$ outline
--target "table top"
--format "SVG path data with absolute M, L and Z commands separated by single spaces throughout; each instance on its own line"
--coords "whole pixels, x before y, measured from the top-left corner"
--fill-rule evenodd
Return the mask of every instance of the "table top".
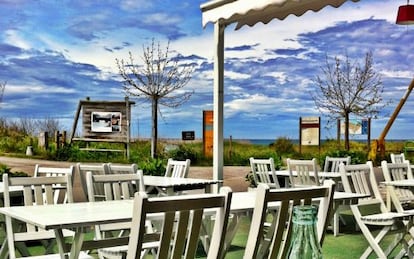
M 104 223 L 121 222 L 126 222 L 132 220 L 132 214 L 133 200 L 118 200 L 118 201 L 84 202 L 38 206 L 17 206 L 0 208 L 0 213 L 4 214 L 25 222 L 35 225 L 44 229 L 57 229 L 83 227 Z M 256 195 L 254 191 L 249 192 L 234 192 L 231 204 L 231 213 L 241 212 L 252 211 L 255 206 L 255 199 Z M 348 193 L 335 192 L 333 200 L 342 202 L 346 201 L 357 202 L 357 198 L 363 198 L 363 195 Z M 268 205 L 276 207 L 278 203 Z
M 341 178 L 341 174 L 338 172 L 332 172 L 318 171 L 318 175 L 319 177 L 328 178 Z M 289 171 L 287 170 L 277 170 L 275 172 L 277 176 L 289 177 L 290 175 Z M 292 175 L 295 176 L 297 175 L 296 171 L 292 171 Z M 312 175 L 315 173 L 311 172 L 310 171 L 310 175 Z
M 152 186 L 165 187 L 165 188 L 172 187 L 181 186 L 202 185 L 207 185 L 214 184 L 222 182 L 222 180 L 205 179 L 191 178 L 178 178 L 172 177 L 158 176 L 154 176 L 144 175 L 143 177 L 144 185 Z

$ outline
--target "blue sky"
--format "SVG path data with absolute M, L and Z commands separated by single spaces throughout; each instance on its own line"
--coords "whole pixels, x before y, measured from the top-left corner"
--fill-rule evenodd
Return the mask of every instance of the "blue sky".
M 194 130 L 197 138 L 202 137 L 202 110 L 213 110 L 213 24 L 202 28 L 200 5 L 207 1 L 193 0 L 105 0 L 99 1 L 71 0 L 0 0 L 0 82 L 8 81 L 0 109 L 0 116 L 7 119 L 32 118 L 38 119 L 51 118 L 58 119 L 63 129 L 71 130 L 78 102 L 88 96 L 93 100 L 123 100 L 122 81 L 116 67 L 115 59 L 126 59 L 130 50 L 139 61 L 143 45 L 148 45 L 153 38 L 165 46 L 170 39 L 170 48 L 178 55 L 197 64 L 195 72 L 185 89 L 194 90 L 194 94 L 186 104 L 176 109 L 162 108 L 159 123 L 159 137 L 180 138 L 183 130 Z M 396 25 L 395 20 L 398 6 L 407 2 L 392 0 L 362 0 L 356 3 L 350 1 L 337 9 L 328 7 L 317 13 L 309 12 L 300 17 L 290 16 L 283 21 L 275 20 L 266 25 L 260 24 L 234 31 L 234 26 L 227 27 L 225 37 L 225 122 L 224 131 L 225 137 L 271 139 L 281 137 L 298 138 L 299 117 L 322 116 L 322 138 L 336 138 L 335 128 L 325 129 L 326 119 L 315 107 L 309 93 L 315 89 L 313 80 L 320 74 L 326 55 L 333 57 L 347 54 L 350 58 L 362 61 L 365 53 L 372 50 L 375 70 L 381 75 L 384 87 L 384 98 L 393 102 L 376 118 L 372 120 L 372 138 L 378 137 L 413 77 L 414 44 L 414 27 Z M 388 134 L 387 139 L 414 139 L 414 112 L 413 95 L 408 100 Z M 150 137 L 150 104 L 141 100 L 133 99 L 136 103 L 132 111 L 131 129 L 134 137 Z

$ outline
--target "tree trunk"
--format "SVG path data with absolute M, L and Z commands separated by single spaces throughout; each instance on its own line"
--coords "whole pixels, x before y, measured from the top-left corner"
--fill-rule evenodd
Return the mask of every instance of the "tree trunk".
M 157 148 L 158 128 L 158 122 L 157 124 L 158 116 L 158 100 L 159 99 L 155 98 L 153 99 L 152 100 L 152 124 L 151 143 L 151 156 L 152 158 L 156 158 L 157 156 Z
M 345 130 L 344 128 L 345 132 L 345 137 L 344 135 L 345 141 L 345 148 L 348 152 L 350 148 L 349 139 L 349 115 L 348 111 L 345 115 Z

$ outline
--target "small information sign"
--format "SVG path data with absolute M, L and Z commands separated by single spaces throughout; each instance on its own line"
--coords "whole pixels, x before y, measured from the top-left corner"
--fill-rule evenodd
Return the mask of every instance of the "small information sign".
M 193 131 L 182 131 L 182 140 L 195 140 L 195 132 Z

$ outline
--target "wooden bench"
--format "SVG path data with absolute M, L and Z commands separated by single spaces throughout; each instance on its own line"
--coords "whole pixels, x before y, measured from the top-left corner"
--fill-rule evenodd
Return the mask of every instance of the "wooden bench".
M 105 152 L 126 152 L 126 150 L 114 149 L 108 149 L 92 148 L 79 148 L 79 150 L 84 151 L 90 151 Z
M 87 147 L 83 148 L 79 148 L 79 150 L 83 151 L 102 152 L 121 152 L 125 154 L 127 153 L 127 141 L 123 139 L 104 139 L 86 138 L 73 138 L 72 141 L 82 141 L 87 143 L 87 146 L 89 142 L 113 143 L 117 143 L 124 144 L 124 149 L 119 149 L 93 148 Z

